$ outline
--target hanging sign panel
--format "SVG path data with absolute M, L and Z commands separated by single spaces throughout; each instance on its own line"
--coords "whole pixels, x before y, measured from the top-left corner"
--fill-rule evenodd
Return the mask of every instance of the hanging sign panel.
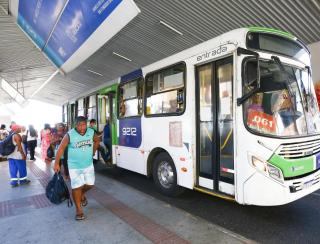
M 18 23 L 25 32 L 56 66 L 64 73 L 70 72 L 84 61 L 116 34 L 134 18 L 140 11 L 133 0 L 93 0 L 87 1 L 71 0 L 67 1 L 63 0 L 19 0 L 18 17 L 17 19 Z
M 57 21 L 64 6 L 65 6 L 66 0 L 19 0 L 19 6 L 17 20 L 18 24 L 40 49 L 43 49 L 55 24 Z

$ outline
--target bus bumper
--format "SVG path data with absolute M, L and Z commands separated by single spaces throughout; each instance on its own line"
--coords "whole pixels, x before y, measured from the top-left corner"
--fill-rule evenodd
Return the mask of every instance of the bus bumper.
M 317 190 L 320 188 L 320 171 L 318 170 L 317 172 L 301 178 L 292 180 L 288 180 L 283 183 L 280 183 L 258 172 L 256 172 L 244 183 L 244 187 L 243 191 L 244 195 L 244 200 L 243 204 L 255 205 L 262 206 L 270 206 L 281 205 L 289 203 L 301 198 Z

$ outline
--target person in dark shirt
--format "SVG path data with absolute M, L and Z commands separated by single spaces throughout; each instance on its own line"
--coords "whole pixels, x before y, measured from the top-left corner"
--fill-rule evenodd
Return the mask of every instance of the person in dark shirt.
M 109 148 L 105 148 L 105 146 L 100 143 L 98 150 L 102 158 L 105 163 L 108 163 L 109 159 Z M 96 136 L 97 135 L 101 142 L 102 133 L 98 131 L 97 127 L 97 123 L 95 119 L 91 119 L 89 122 L 89 128 L 92 128 L 95 132 Z M 98 160 L 94 160 L 95 164 L 97 161 Z
M 112 152 L 111 135 L 110 125 L 108 120 L 107 120 L 103 130 L 103 142 L 107 148 L 107 151 L 106 156 L 107 160 L 110 160 L 111 158 Z

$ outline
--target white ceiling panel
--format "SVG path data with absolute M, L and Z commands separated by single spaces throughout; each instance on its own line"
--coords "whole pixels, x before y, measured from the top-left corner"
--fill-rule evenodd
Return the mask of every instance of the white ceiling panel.
M 164 58 L 233 29 L 248 26 L 258 26 L 275 28 L 290 32 L 308 44 L 313 43 L 320 40 L 320 2 L 316 0 L 233 0 L 204 0 L 200 1 L 188 0 L 147 0 L 135 0 L 137 5 L 142 12 L 113 38 L 75 70 L 66 76 L 58 74 L 33 98 L 43 101 L 56 104 L 61 104 L 71 98 L 102 85 L 116 78 L 133 70 Z M 0 0 L 0 76 L 4 78 L 15 87 L 28 99 L 55 71 L 55 68 L 39 51 L 17 26 L 14 19 L 7 14 L 8 6 L 8 0 Z M 182 33 L 182 36 L 161 25 L 160 21 L 167 23 Z M 0 88 L 0 102 L 6 103 L 11 100 Z M 114 55 L 114 51 L 132 60 L 130 63 Z M 102 75 L 93 73 L 87 70 L 93 71 Z

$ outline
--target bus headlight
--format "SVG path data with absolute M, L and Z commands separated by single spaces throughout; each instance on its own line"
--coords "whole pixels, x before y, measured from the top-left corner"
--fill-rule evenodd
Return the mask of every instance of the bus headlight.
M 266 170 L 266 162 L 265 162 L 254 156 L 252 156 L 252 165 L 259 170 L 264 172 L 268 172 Z
M 283 183 L 283 178 L 282 171 L 278 168 L 270 164 L 265 161 L 258 158 L 254 156 L 252 156 L 252 165 L 258 170 L 276 180 L 279 182 Z
M 276 167 L 272 166 L 273 165 L 268 164 L 268 172 L 270 177 L 280 182 L 283 182 L 283 178 L 281 170 Z

